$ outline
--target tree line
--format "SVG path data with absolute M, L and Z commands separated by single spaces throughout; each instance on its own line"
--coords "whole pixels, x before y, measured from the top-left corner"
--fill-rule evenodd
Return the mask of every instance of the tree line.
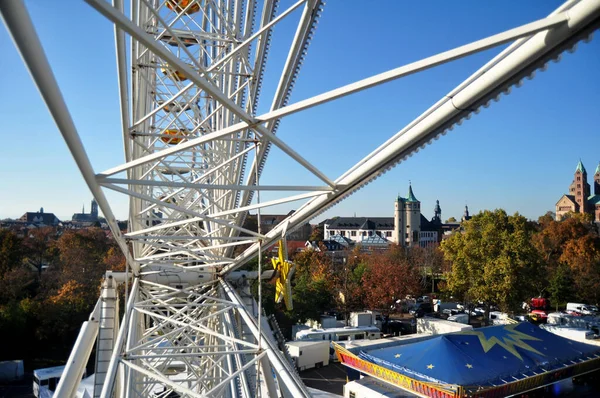
M 557 222 L 549 213 L 539 218 L 538 222 L 531 222 L 519 214 L 509 215 L 503 210 L 483 211 L 462 225 L 463 232 L 455 234 L 442 242 L 441 248 L 451 268 L 447 274 L 446 290 L 460 300 L 493 304 L 507 312 L 517 312 L 522 309 L 522 303 L 533 297 L 545 297 L 550 299 L 557 309 L 569 301 L 598 304 L 600 297 L 600 238 L 596 226 L 588 214 L 573 213 Z
M 22 238 L 9 229 L 0 230 L 0 360 L 25 359 L 27 364 L 32 360 L 53 360 L 65 360 L 68 356 L 82 323 L 88 318 L 99 297 L 101 280 L 107 270 L 124 271 L 125 260 L 113 239 L 107 235 L 107 231 L 96 228 L 64 231 L 51 227 L 28 230 Z
M 329 252 L 324 248 L 289 254 L 296 265 L 293 287 L 294 310 L 290 311 L 274 303 L 274 285 L 263 283 L 263 305 L 268 313 L 275 313 L 282 328 L 290 335 L 291 325 L 311 319 L 318 320 L 322 313 L 335 312 L 347 319 L 349 312 L 369 309 L 389 312 L 408 295 L 418 296 L 430 291 L 432 286 L 444 300 L 492 304 L 507 312 L 519 312 L 524 301 L 536 296 L 548 297 L 556 306 L 573 301 L 597 304 L 600 300 L 600 239 L 597 229 L 587 215 L 571 214 L 561 221 L 555 221 L 551 215 L 545 215 L 535 223 L 518 214 L 509 215 L 503 210 L 483 211 L 462 223 L 460 229 L 437 246 L 425 248 L 406 248 L 396 245 L 383 249 L 366 252 L 357 247 L 344 254 Z M 81 325 L 89 316 L 99 296 L 101 279 L 107 270 L 124 270 L 125 261 L 113 238 L 99 228 L 61 231 L 50 227 L 29 230 L 22 238 L 10 230 L 0 230 L 0 360 L 44 358 L 63 359 L 67 357 Z
M 530 221 L 518 214 L 508 215 L 503 209 L 484 211 L 461 223 L 460 229 L 436 246 L 424 248 L 419 247 L 405 248 L 394 244 L 385 249 L 366 252 L 357 247 L 340 258 L 324 248 L 289 254 L 296 265 L 293 292 L 294 310 L 288 312 L 281 306 L 275 306 L 270 295 L 272 288 L 263 288 L 263 301 L 268 313 L 276 313 L 280 324 L 288 333 L 293 323 L 303 323 L 310 319 L 318 320 L 321 314 L 335 312 L 346 317 L 349 312 L 370 309 L 386 313 L 395 308 L 397 302 L 409 296 L 417 297 L 431 291 L 432 283 L 438 297 L 446 301 L 481 304 L 488 308 L 493 305 L 508 313 L 523 312 L 523 303 L 537 296 L 549 298 L 556 308 L 572 301 L 597 304 L 600 300 L 600 238 L 596 227 L 588 215 L 576 213 L 567 215 L 562 221 L 555 221 L 553 215 L 547 214 L 536 221 Z

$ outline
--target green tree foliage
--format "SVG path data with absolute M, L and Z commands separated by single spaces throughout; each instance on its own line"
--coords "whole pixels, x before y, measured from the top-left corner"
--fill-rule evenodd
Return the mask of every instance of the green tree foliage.
M 303 272 L 298 275 L 295 280 L 295 285 L 293 289 L 293 301 L 294 309 L 286 313 L 287 317 L 295 321 L 295 323 L 303 323 L 310 319 L 318 320 L 322 314 L 330 310 L 333 300 L 331 291 L 326 280 L 322 278 L 315 280 L 311 279 L 309 272 Z
M 531 241 L 534 230 L 532 225 L 521 215 L 508 216 L 504 210 L 482 212 L 464 223 L 464 233 L 456 233 L 442 243 L 441 247 L 447 260 L 452 263 L 452 271 L 447 276 L 448 289 L 456 296 L 471 301 L 482 301 L 488 304 L 496 304 L 504 311 L 517 311 L 521 303 L 531 297 L 531 286 L 540 275 L 541 265 L 539 255 Z
M 569 267 L 564 263 L 560 263 L 549 280 L 548 292 L 550 293 L 550 298 L 556 307 L 557 312 L 559 308 L 559 304 L 567 302 L 573 296 L 573 279 Z

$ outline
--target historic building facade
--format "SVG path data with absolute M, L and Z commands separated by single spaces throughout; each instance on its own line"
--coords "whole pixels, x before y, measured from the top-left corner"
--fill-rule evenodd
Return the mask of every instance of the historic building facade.
M 427 246 L 438 243 L 442 237 L 443 224 L 441 217 L 441 208 L 438 200 L 434 209 L 434 216 L 430 222 L 421 213 L 421 203 L 415 196 L 410 184 L 407 198 L 398 196 L 394 203 L 394 217 L 339 217 L 324 221 L 324 240 L 334 240 L 340 237 L 356 243 L 371 245 L 396 243 L 406 246 Z
M 600 223 L 600 162 L 597 166 L 593 178 L 594 184 L 593 195 L 591 192 L 591 188 L 589 183 L 586 169 L 580 160 L 576 168 L 573 181 L 569 187 L 569 193 L 562 196 L 556 204 L 556 219 L 561 220 L 568 212 L 574 212 L 591 214 L 595 222 Z
M 92 199 L 91 204 L 91 209 L 90 213 L 85 213 L 85 207 L 82 208 L 82 213 L 75 213 L 72 217 L 72 221 L 77 222 L 95 222 L 99 220 L 98 204 L 95 199 Z

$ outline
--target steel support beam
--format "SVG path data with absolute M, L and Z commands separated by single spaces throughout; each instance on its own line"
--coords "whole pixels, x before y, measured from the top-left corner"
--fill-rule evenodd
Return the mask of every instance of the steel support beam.
M 566 24 L 568 13 L 562 13 L 557 15 L 524 25 L 472 43 L 387 71 L 359 81 L 266 113 L 256 117 L 253 124 L 243 121 L 230 126 L 222 130 L 210 133 L 216 138 L 220 137 L 293 114 L 385 83 L 482 51 L 501 45 L 519 38 L 526 37 L 541 31 L 545 31 L 553 27 Z M 174 147 L 149 155 L 145 156 L 123 165 L 99 174 L 103 176 L 111 175 L 188 149 L 215 138 L 208 138 L 209 135 L 193 139 Z

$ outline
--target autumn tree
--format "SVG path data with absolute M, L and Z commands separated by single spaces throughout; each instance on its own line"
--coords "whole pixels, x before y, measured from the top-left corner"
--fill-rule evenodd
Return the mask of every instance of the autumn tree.
M 310 236 L 309 235 L 309 240 L 312 242 L 318 242 L 324 240 L 324 230 L 323 226 L 319 225 L 318 225 L 313 228 L 313 229 Z
M 447 276 L 448 289 L 456 296 L 468 301 L 482 301 L 486 303 L 486 320 L 488 318 L 490 304 L 496 304 L 505 312 L 517 310 L 522 302 L 531 297 L 531 286 L 540 275 L 541 264 L 538 252 L 530 242 L 535 228 L 519 213 L 509 217 L 504 210 L 482 212 L 464 223 L 464 233 L 455 233 L 441 244 L 445 258 L 452 263 L 452 271 Z
M 419 282 L 420 276 L 417 267 L 411 262 L 407 249 L 398 245 L 394 245 L 388 250 L 377 253 L 373 253 L 367 260 L 367 267 L 362 278 L 365 300 L 368 306 L 373 309 L 380 309 L 385 312 L 388 312 L 398 299 L 404 298 L 408 294 L 417 294 L 420 290 Z
M 569 217 L 560 221 L 555 221 L 546 216 L 542 216 L 538 221 L 540 225 L 540 231 L 532 237 L 534 245 L 543 257 L 546 264 L 552 270 L 557 266 L 559 262 L 565 247 L 569 241 L 578 239 L 592 233 L 592 229 L 591 225 L 580 217 L 576 216 Z
M 3 228 L 0 232 L 0 277 L 22 263 L 23 251 L 21 239 L 16 236 L 16 234 L 11 231 Z
M 595 304 L 600 302 L 600 236 L 590 233 L 576 239 L 572 239 L 565 244 L 564 249 L 559 261 L 568 265 L 572 274 L 574 282 L 575 294 L 581 301 Z
M 57 238 L 57 230 L 53 227 L 42 227 L 28 231 L 23 243 L 25 258 L 26 263 L 33 266 L 38 270 L 38 275 L 42 273 L 43 266 L 52 263 L 57 259 L 58 251 L 55 246 L 55 242 Z
M 570 213 L 560 221 L 556 221 L 547 215 L 539 218 L 540 231 L 533 236 L 533 243 L 542 256 L 546 268 L 543 274 L 548 276 L 549 283 L 548 288 L 552 290 L 553 297 L 558 294 L 557 299 L 563 302 L 576 297 L 580 301 L 598 302 L 600 295 L 600 240 L 588 214 Z M 570 284 L 571 289 L 564 290 L 561 286 Z
M 74 231 L 67 231 L 58 239 L 56 245 L 60 253 L 60 261 L 59 265 L 62 281 L 74 280 L 84 285 L 98 287 L 100 281 L 106 270 L 105 258 L 111 246 L 104 230 L 96 228 L 89 228 L 89 229 Z

